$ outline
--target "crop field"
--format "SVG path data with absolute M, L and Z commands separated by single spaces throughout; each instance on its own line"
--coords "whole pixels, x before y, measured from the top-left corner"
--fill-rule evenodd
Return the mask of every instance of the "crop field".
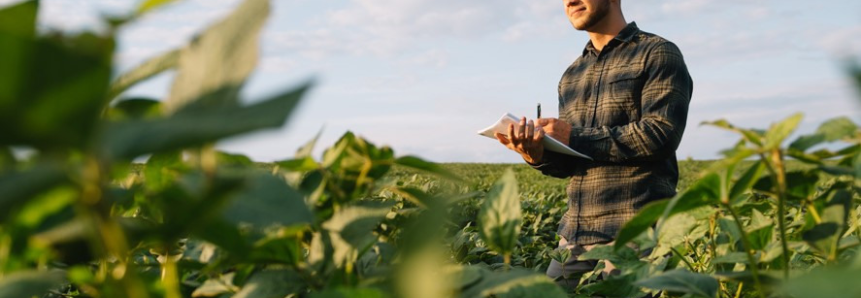
M 260 27 L 269 9 L 269 0 L 245 0 L 235 11 L 181 48 L 163 53 L 124 73 L 113 75 L 115 38 L 120 28 L 170 0 L 150 0 L 125 17 L 106 19 L 106 32 L 42 33 L 36 29 L 39 1 L 25 1 L 0 8 L 0 206 L 0 298 L 44 297 L 143 298 L 155 297 L 310 298 L 348 297 L 385 298 L 586 297 L 724 297 L 861 298 L 861 129 L 848 117 L 826 120 L 812 133 L 795 136 L 802 114 L 776 119 L 768 129 L 740 128 L 720 119 L 706 124 L 737 133 L 739 141 L 722 148 L 720 160 L 706 161 L 680 160 L 681 178 L 676 196 L 648 203 L 621 229 L 614 244 L 598 246 L 578 258 L 598 262 L 594 270 L 565 281 L 554 281 L 543 274 L 551 260 L 563 262 L 573 257 L 567 249 L 557 249 L 556 227 L 566 208 L 565 180 L 545 177 L 523 164 L 438 164 L 382 146 L 347 132 L 334 144 L 318 144 L 316 137 L 301 146 L 290 159 L 258 164 L 246 156 L 219 151 L 216 144 L 225 139 L 283 126 L 313 83 L 305 83 L 263 99 L 241 100 L 241 86 L 254 69 Z M 123 91 L 169 69 L 177 73 L 168 99 L 123 98 Z M 619 273 L 604 276 L 599 273 L 611 261 Z M 861 87 L 861 67 L 850 72 Z

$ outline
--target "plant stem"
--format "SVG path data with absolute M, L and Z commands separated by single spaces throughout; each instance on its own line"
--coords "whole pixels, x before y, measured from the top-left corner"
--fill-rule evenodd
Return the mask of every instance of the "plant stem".
M 697 272 L 694 268 L 692 264 L 686 259 L 684 255 L 683 255 L 677 250 L 673 247 L 671 247 L 671 251 L 677 255 L 679 256 L 679 257 L 686 265 L 691 271 L 692 272 Z
M 176 263 L 173 258 L 170 254 L 170 249 L 169 245 L 166 245 L 164 252 L 165 261 L 162 265 L 162 269 L 161 280 L 165 288 L 165 298 L 182 298 L 180 290 L 178 270 Z
M 776 176 L 778 200 L 778 214 L 777 218 L 779 226 L 781 244 L 783 252 L 782 256 L 784 268 L 784 278 L 788 280 L 790 267 L 789 264 L 789 253 L 787 241 L 787 236 L 785 220 L 786 212 L 785 207 L 785 203 L 787 199 L 786 190 L 786 179 L 785 166 L 783 162 L 783 157 L 780 149 L 773 149 L 771 155 L 772 161 L 776 169 Z
M 754 258 L 748 238 L 748 233 L 744 230 L 740 220 L 737 214 L 729 204 L 724 204 L 724 205 L 733 218 L 733 222 L 734 221 L 741 234 L 741 240 L 746 254 L 753 278 L 755 286 L 760 297 L 765 298 L 765 295 L 759 279 L 758 265 Z
M 743 287 L 743 282 L 739 282 L 738 288 L 734 297 L 737 298 L 739 298 Z

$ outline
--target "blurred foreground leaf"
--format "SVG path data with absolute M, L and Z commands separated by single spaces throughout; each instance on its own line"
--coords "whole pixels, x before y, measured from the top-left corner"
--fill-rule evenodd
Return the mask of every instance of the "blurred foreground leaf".
M 28 271 L 10 274 L 0 279 L 0 298 L 24 298 L 38 296 L 42 296 L 53 290 L 57 289 L 65 283 L 64 272 L 60 271 L 52 271 L 48 272 L 40 271 Z
M 681 269 L 670 271 L 664 273 L 635 283 L 636 285 L 652 289 L 692 294 L 701 297 L 713 298 L 716 297 L 719 285 L 717 280 L 711 276 L 689 272 Z
M 521 215 L 520 196 L 518 188 L 518 184 L 513 171 L 509 168 L 497 182 L 491 188 L 486 198 L 478 215 L 479 230 L 481 238 L 487 243 L 488 247 L 504 255 L 507 264 L 509 256 L 516 246 L 521 226 Z

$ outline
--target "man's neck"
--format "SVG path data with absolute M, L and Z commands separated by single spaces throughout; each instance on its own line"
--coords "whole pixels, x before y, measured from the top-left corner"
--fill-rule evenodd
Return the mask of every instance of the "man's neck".
M 586 30 L 588 33 L 593 46 L 599 52 L 628 25 L 622 14 L 608 14 L 603 20 L 592 27 Z

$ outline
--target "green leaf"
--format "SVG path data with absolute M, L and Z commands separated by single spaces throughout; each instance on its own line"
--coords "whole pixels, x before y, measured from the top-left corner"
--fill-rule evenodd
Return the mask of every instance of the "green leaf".
M 686 190 L 678 194 L 670 200 L 663 200 L 652 202 L 643 207 L 634 218 L 629 221 L 621 228 L 614 245 L 618 249 L 637 237 L 661 219 L 665 219 L 678 213 L 684 212 L 705 206 L 719 203 L 719 195 L 720 179 L 718 175 L 714 173 L 710 173 L 705 176 L 696 182 Z M 656 234 L 659 235 L 661 225 L 656 230 Z
M 644 264 L 639 258 L 636 253 L 632 248 L 625 246 L 619 249 L 617 249 L 610 245 L 599 245 L 582 254 L 578 258 L 578 260 L 606 260 L 614 264 L 617 268 L 622 269 L 638 267 Z
M 236 105 L 239 92 L 244 83 L 256 66 L 259 54 L 258 43 L 260 32 L 269 12 L 269 0 L 246 0 L 223 20 L 209 28 L 201 34 L 189 45 L 181 50 L 178 61 L 177 74 L 165 105 L 167 112 L 171 113 L 194 101 L 210 106 L 227 106 Z
M 803 114 L 797 113 L 779 122 L 771 125 L 765 136 L 765 144 L 763 145 L 764 149 L 773 149 L 778 148 L 781 144 L 797 127 L 803 118 Z
M 217 164 L 224 166 L 232 166 L 247 167 L 251 167 L 255 165 L 252 159 L 247 156 L 242 154 L 234 153 L 229 153 L 220 151 L 216 151 L 216 158 Z
M 287 171 L 298 172 L 306 172 L 318 169 L 321 167 L 313 158 L 309 156 L 298 158 L 290 160 L 282 161 L 275 163 L 278 167 Z
M 60 271 L 23 271 L 9 274 L 0 279 L 0 298 L 13 298 L 36 297 L 41 297 L 48 294 L 49 291 L 58 289 L 65 283 L 64 272 Z
M 742 129 L 734 126 L 725 120 L 721 119 L 716 121 L 710 122 L 702 122 L 701 125 L 711 125 L 741 134 L 747 141 L 762 147 L 763 142 L 764 134 L 759 131 L 747 129 Z
M 372 232 L 391 210 L 392 202 L 380 202 L 366 201 L 351 205 L 343 206 L 328 221 L 324 222 L 322 226 L 330 232 L 330 236 L 334 250 L 333 257 L 336 265 L 341 266 L 347 263 L 355 262 L 358 258 L 361 251 L 368 247 L 376 241 L 376 237 Z
M 149 191 L 157 192 L 172 184 L 178 178 L 181 171 L 186 167 L 182 159 L 182 153 L 178 151 L 155 154 L 150 156 L 144 168 L 144 184 Z
M 175 1 L 176 0 L 143 0 L 136 10 L 136 15 L 141 15 L 147 12 L 156 8 Z
M 811 196 L 815 193 L 817 184 L 820 179 L 819 173 L 815 170 L 805 170 L 801 171 L 786 172 L 786 177 L 787 193 L 792 200 L 798 200 L 807 198 Z M 761 177 L 752 187 L 753 189 L 764 193 L 773 194 L 777 193 L 775 184 L 771 175 Z
M 235 273 L 231 272 L 217 277 L 208 279 L 199 287 L 195 289 L 191 296 L 194 297 L 216 297 L 222 294 L 225 294 L 235 292 L 237 287 L 233 285 L 233 280 Z
M 801 136 L 789 146 L 790 148 L 802 151 L 806 151 L 808 149 L 824 142 L 833 142 L 847 137 L 851 137 L 855 135 L 858 129 L 857 125 L 848 118 L 846 117 L 840 117 L 838 118 L 830 119 L 821 125 L 814 134 Z
M 302 242 L 303 230 L 299 228 L 290 228 L 278 232 L 287 234 L 287 236 L 275 238 L 267 238 L 262 240 L 255 244 L 248 258 L 253 262 L 264 264 L 270 264 L 274 263 L 292 265 L 297 265 L 304 259 L 304 252 Z
M 732 186 L 729 196 L 730 202 L 733 203 L 737 202 L 739 198 L 749 190 L 758 180 L 764 169 L 766 168 L 764 163 L 762 161 L 758 161 L 744 172 L 744 173 Z
M 11 168 L 16 164 L 17 160 L 12 151 L 9 147 L 4 146 L 0 146 L 0 173 L 4 172 L 7 168 Z
M 108 110 L 107 118 L 112 121 L 120 121 L 138 119 L 150 119 L 158 117 L 161 113 L 161 102 L 156 100 L 144 98 L 134 98 L 130 99 L 125 99 L 120 101 Z
M 395 160 L 396 164 L 413 169 L 423 171 L 445 178 L 455 181 L 461 181 L 461 178 L 454 174 L 446 170 L 442 167 L 435 163 L 429 162 L 417 157 L 413 156 L 403 156 Z
M 226 221 L 221 219 L 210 219 L 205 222 L 199 227 L 193 230 L 193 234 L 201 239 L 213 244 L 238 257 L 245 257 L 249 255 L 250 245 L 244 236 L 235 224 Z
M 304 201 L 303 196 L 294 190 L 281 178 L 265 173 L 259 173 L 249 177 L 246 186 L 229 204 L 224 210 L 224 218 L 233 223 L 250 223 L 259 228 L 270 226 L 276 224 L 285 226 L 299 224 L 311 224 L 315 218 Z
M 89 145 L 89 137 L 107 103 L 105 96 L 112 69 L 113 38 L 96 36 L 90 33 L 41 39 L 22 38 L 0 30 L 0 66 L 0 112 L 0 127 L 4 127 L 4 132 L 0 136 L 0 145 L 27 145 L 46 151 L 59 151 L 71 147 L 80 148 Z
M 424 191 L 423 190 L 411 187 L 399 187 L 391 189 L 395 192 L 399 194 L 408 200 L 423 208 L 437 207 L 444 205 L 443 199 L 429 194 Z
M 636 281 L 636 285 L 652 289 L 670 291 L 696 295 L 702 297 L 712 298 L 716 297 L 719 285 L 717 280 L 711 276 L 694 273 L 681 269 L 677 269 L 644 280 Z
M 233 298 L 282 298 L 292 294 L 297 294 L 304 292 L 305 282 L 292 270 L 264 270 L 253 274 L 250 278 L 244 285 L 241 290 L 231 297 Z
M 465 298 L 501 297 L 510 297 L 508 298 L 521 297 L 564 298 L 567 296 L 563 290 L 544 274 L 537 274 L 531 271 L 517 268 L 504 272 L 483 272 L 481 280 L 477 283 L 462 290 L 458 297 Z
M 660 200 L 648 203 L 630 220 L 621 228 L 616 238 L 615 247 L 617 249 L 624 247 L 629 242 L 633 240 L 646 231 L 659 219 L 671 200 Z
M 36 20 L 38 12 L 39 1 L 26 1 L 16 4 L 0 8 L 0 32 L 12 34 L 19 37 L 26 38 L 31 38 L 35 36 L 36 30 Z
M 102 147 L 108 156 L 120 159 L 131 159 L 144 154 L 178 150 L 189 147 L 211 143 L 220 139 L 266 128 L 276 128 L 282 126 L 310 84 L 305 84 L 297 89 L 246 107 L 236 107 L 216 109 L 205 111 L 189 111 L 170 116 L 162 119 L 144 120 L 136 120 L 116 123 L 108 127 L 102 134 Z
M 322 127 L 315 136 L 304 145 L 297 150 L 294 156 L 295 159 L 300 159 L 308 157 L 311 157 L 315 146 L 317 142 L 323 133 Z
M 138 83 L 146 80 L 160 73 L 177 66 L 180 50 L 173 50 L 151 58 L 130 70 L 118 76 L 110 85 L 107 97 L 114 98 L 131 87 Z M 171 0 L 161 0 L 164 1 L 173 1 Z M 154 2 L 151 0 L 148 2 Z
M 819 298 L 823 297 L 836 298 L 854 298 L 861 297 L 861 283 L 858 282 L 858 277 L 861 276 L 861 270 L 857 269 L 846 269 L 839 267 L 831 267 L 829 268 L 818 268 L 811 271 L 806 274 L 796 277 L 782 284 L 782 296 L 800 298 Z
M 15 211 L 21 206 L 36 196 L 68 181 L 68 178 L 62 168 L 52 164 L 41 164 L 23 171 L 10 171 L 0 175 L 0 211 L 0 223 L 4 222 L 11 212 Z
M 320 292 L 314 292 L 310 294 L 309 298 L 381 298 L 388 297 L 383 292 L 378 289 L 368 288 L 338 288 L 334 289 L 330 289 L 324 290 Z
M 845 190 L 841 189 L 832 193 L 821 215 L 822 222 L 802 234 L 802 238 L 815 249 L 830 260 L 836 260 L 838 251 L 838 245 L 841 237 L 848 227 L 847 221 L 852 207 L 852 194 Z
M 477 217 L 478 219 L 480 236 L 490 248 L 502 254 L 510 254 L 514 249 L 516 245 L 521 226 L 521 218 L 520 195 L 518 189 L 518 184 L 513 171 L 509 168 L 497 182 L 493 185 L 488 194 Z

